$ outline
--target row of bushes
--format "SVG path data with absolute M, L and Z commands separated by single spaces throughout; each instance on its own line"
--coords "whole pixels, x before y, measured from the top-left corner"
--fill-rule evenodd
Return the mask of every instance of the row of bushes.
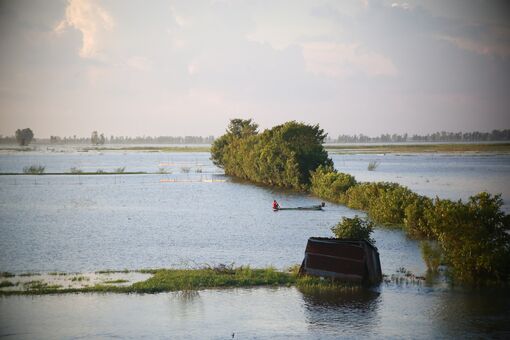
M 315 170 L 319 165 L 332 166 L 332 162 L 322 145 L 326 136 L 324 132 L 318 125 L 312 126 L 292 121 L 258 133 L 257 126 L 252 120 L 232 119 L 226 133 L 215 141 L 211 148 L 211 158 L 214 164 L 224 169 L 226 174 L 249 180 L 258 183 L 300 190 L 307 190 L 310 182 L 310 172 Z
M 462 281 L 484 281 L 489 280 L 506 281 L 510 280 L 510 216 L 501 211 L 503 203 L 500 195 L 493 196 L 485 192 L 473 196 L 466 202 L 443 199 L 432 199 L 417 194 L 405 187 L 395 183 L 380 182 L 372 183 L 359 183 L 350 175 L 338 172 L 331 167 L 320 167 L 311 173 L 311 183 L 310 190 L 319 197 L 342 204 L 354 209 L 366 211 L 371 219 L 380 224 L 401 226 L 409 236 L 437 240 L 445 261 L 456 278 Z

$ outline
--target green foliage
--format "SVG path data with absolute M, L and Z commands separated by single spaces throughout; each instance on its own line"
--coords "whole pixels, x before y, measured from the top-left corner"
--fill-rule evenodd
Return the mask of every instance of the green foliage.
M 418 199 L 419 196 L 411 191 L 406 187 L 391 183 L 386 183 L 385 185 L 379 188 L 378 195 L 370 203 L 368 212 L 370 217 L 375 221 L 383 224 L 396 225 L 400 225 L 404 224 L 405 214 L 405 208 L 413 202 Z
M 435 271 L 441 258 L 443 258 L 454 278 L 464 282 L 506 281 L 510 280 L 510 216 L 505 214 L 501 209 L 503 203 L 500 195 L 492 196 L 487 193 L 481 193 L 470 198 L 468 202 L 433 199 L 415 194 L 407 188 L 398 184 L 382 182 L 374 183 L 356 183 L 354 178 L 348 178 L 342 186 L 341 175 L 331 168 L 318 168 L 312 175 L 312 192 L 320 197 L 345 204 L 350 208 L 367 211 L 372 220 L 381 224 L 401 226 L 408 235 L 415 237 L 423 237 L 437 241 L 441 251 L 428 244 L 422 245 L 422 254 L 429 268 Z M 346 231 L 350 227 L 349 222 L 342 221 L 332 231 L 339 237 L 350 237 L 348 232 L 343 232 L 342 223 L 346 223 Z
M 345 202 L 344 193 L 350 188 L 357 184 L 357 183 L 354 177 L 348 174 L 338 172 L 330 167 L 325 167 L 321 165 L 311 174 L 311 190 L 315 195 L 334 202 L 343 203 Z
M 500 195 L 492 196 L 485 191 L 470 198 L 467 203 L 436 199 L 432 208 L 426 211 L 425 214 L 431 226 L 433 232 L 442 247 L 446 263 L 449 265 L 455 277 L 462 281 L 477 282 L 488 280 L 508 280 L 510 272 L 510 226 L 509 217 L 500 210 L 503 203 Z
M 429 211 L 433 207 L 433 202 L 430 198 L 422 196 L 418 196 L 405 208 L 404 229 L 407 234 L 414 237 L 418 237 L 433 238 L 434 236 L 430 226 L 428 218 L 425 216 L 425 212 Z
M 16 141 L 17 141 L 19 145 L 24 146 L 28 145 L 32 140 L 34 136 L 33 132 L 30 128 L 26 128 L 21 130 L 19 129 L 16 130 L 15 135 Z
M 292 121 L 272 128 L 261 133 L 257 132 L 257 125 L 250 120 L 232 119 L 226 134 L 215 140 L 211 148 L 211 158 L 214 164 L 223 168 L 226 174 L 238 177 L 259 183 L 302 190 L 308 188 L 310 181 L 310 172 L 316 170 L 320 165 L 327 166 L 333 165 L 322 145 L 326 136 L 324 132 L 318 125 L 312 126 Z
M 32 165 L 23 168 L 23 173 L 28 174 L 39 175 L 45 172 L 45 166 L 37 165 Z
M 353 218 L 343 217 L 341 221 L 335 226 L 331 228 L 332 231 L 337 238 L 357 239 L 361 239 L 366 240 L 372 243 L 376 242 L 370 237 L 373 231 L 374 224 L 367 220 L 360 218 L 357 215 Z
M 420 245 L 422 256 L 426 264 L 428 270 L 432 272 L 437 272 L 440 264 L 441 264 L 442 253 L 441 249 L 437 243 L 428 241 L 421 241 Z

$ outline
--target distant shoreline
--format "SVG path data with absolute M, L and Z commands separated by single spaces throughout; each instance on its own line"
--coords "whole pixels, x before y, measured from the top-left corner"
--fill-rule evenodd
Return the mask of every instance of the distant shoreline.
M 381 144 L 324 144 L 324 148 L 331 153 L 352 154 L 367 153 L 365 154 L 382 153 L 510 153 L 510 143 L 506 142 L 460 143 L 444 143 L 402 143 L 397 144 L 393 143 Z M 28 147 L 22 147 L 14 145 L 8 145 L 0 146 L 0 151 L 21 152 L 36 152 L 40 151 L 61 152 L 91 152 L 114 151 L 153 152 L 210 152 L 210 145 L 182 145 L 184 146 L 170 145 L 123 145 L 88 146 L 78 145 L 40 145 L 36 144 Z

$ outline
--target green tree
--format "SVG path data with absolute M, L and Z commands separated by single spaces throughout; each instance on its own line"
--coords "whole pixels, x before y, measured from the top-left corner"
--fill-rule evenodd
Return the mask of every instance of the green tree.
M 19 145 L 24 146 L 29 145 L 29 144 L 33 139 L 34 135 L 31 129 L 30 128 L 26 128 L 21 130 L 19 129 L 16 130 L 15 135 L 16 141 L 17 141 Z

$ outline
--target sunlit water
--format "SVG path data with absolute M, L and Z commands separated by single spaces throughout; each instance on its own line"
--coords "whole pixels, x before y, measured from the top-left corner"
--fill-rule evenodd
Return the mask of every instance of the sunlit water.
M 171 174 L 81 176 L 0 176 L 0 270 L 13 272 L 90 271 L 101 269 L 131 269 L 163 267 L 194 267 L 206 264 L 232 263 L 257 267 L 271 265 L 281 268 L 301 263 L 307 238 L 311 236 L 332 236 L 330 228 L 343 217 L 361 213 L 339 205 L 327 204 L 325 211 L 284 211 L 275 213 L 269 208 L 274 198 L 284 206 L 316 204 L 319 200 L 313 197 L 236 182 L 221 175 L 221 171 L 213 166 L 207 153 L 91 153 L 13 153 L 0 155 L 0 172 L 21 172 L 23 167 L 35 164 L 46 165 L 46 172 L 68 172 L 73 167 L 93 172 L 99 169 L 110 171 L 123 166 L 128 171 L 158 172 L 162 167 Z M 269 288 L 203 291 L 192 297 L 175 294 L 143 295 L 98 295 L 94 294 L 34 297 L 12 297 L 0 299 L 0 335 L 16 334 L 20 338 L 113 337 L 229 338 L 234 331 L 236 338 L 281 338 L 394 337 L 509 336 L 510 299 L 507 293 L 490 291 L 475 292 L 422 286 L 402 287 L 385 285 L 373 291 L 327 298 L 306 295 L 293 288 Z M 363 181 L 381 180 L 399 182 L 422 194 L 462 200 L 482 190 L 502 194 L 507 203 L 510 198 L 510 157 L 506 155 L 483 156 L 409 155 L 332 155 L 336 167 Z M 374 236 L 381 258 L 383 273 L 391 274 L 402 266 L 419 275 L 426 270 L 420 255 L 418 242 L 407 239 L 399 230 L 378 229 Z M 375 172 L 366 170 L 369 160 L 381 161 Z M 205 179 L 222 179 L 226 182 L 200 182 Z M 160 182 L 173 178 L 178 182 Z

